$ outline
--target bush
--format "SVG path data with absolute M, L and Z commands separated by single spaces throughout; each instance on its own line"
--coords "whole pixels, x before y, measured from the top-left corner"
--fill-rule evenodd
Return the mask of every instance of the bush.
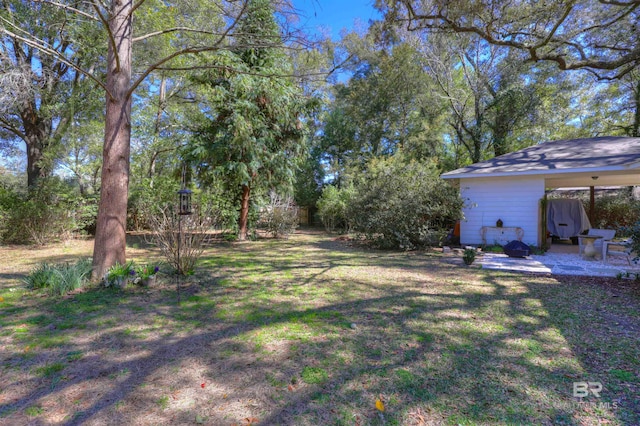
M 626 191 L 623 191 L 619 194 L 615 195 L 609 195 L 596 198 L 594 206 L 594 217 L 591 224 L 593 228 L 610 229 L 615 229 L 619 231 L 617 237 L 628 236 L 625 230 L 634 225 L 640 215 L 640 201 L 636 200 Z M 589 211 L 589 200 L 584 201 L 586 211 Z
M 215 211 L 195 205 L 191 215 L 180 216 L 171 204 L 157 210 L 150 216 L 152 230 L 151 243 L 158 246 L 168 263 L 175 268 L 176 272 L 183 275 L 193 273 L 198 260 L 211 238 L 210 229 L 217 223 L 218 217 Z
M 32 290 L 45 289 L 51 295 L 61 296 L 82 287 L 89 282 L 92 269 L 91 259 L 81 259 L 74 264 L 52 265 L 44 263 L 37 266 L 24 280 L 25 284 Z
M 152 222 L 151 216 L 160 208 L 165 205 L 177 202 L 177 192 L 180 188 L 180 182 L 172 177 L 165 177 L 159 176 L 154 179 L 152 188 L 150 178 L 143 179 L 138 183 L 132 184 L 128 201 L 127 224 L 128 229 L 139 230 L 149 229 Z
M 351 225 L 351 220 L 349 214 L 349 209 L 355 193 L 353 186 L 347 186 L 340 189 L 330 184 L 324 188 L 320 197 L 317 203 L 318 214 L 328 232 L 333 232 L 337 230 L 344 232 L 349 232 Z
M 476 255 L 476 250 L 474 249 L 468 248 L 464 250 L 463 255 L 463 260 L 466 265 L 470 265 L 474 262 Z
M 283 198 L 274 192 L 271 192 L 269 202 L 261 211 L 258 223 L 258 227 L 266 230 L 274 238 L 286 237 L 295 231 L 298 225 L 299 220 L 298 213 L 299 211 L 292 198 L 290 197 Z
M 456 221 L 462 217 L 462 200 L 458 194 L 458 190 L 439 178 L 439 173 L 434 164 L 408 160 L 400 153 L 388 158 L 372 160 L 365 171 L 355 183 L 355 195 L 349 210 L 353 221 L 354 230 L 363 234 L 379 248 L 397 248 L 406 250 L 439 244 Z
M 26 196 L 15 191 L 4 189 L 0 189 L 0 210 L 4 225 L 2 231 L 2 241 L 10 243 L 31 243 L 42 245 L 57 240 L 69 238 L 94 223 L 97 210 L 96 200 L 83 199 L 74 188 L 56 177 L 40 179 L 35 187 L 29 189 Z
M 623 230 L 626 235 L 630 237 L 631 241 L 630 246 L 632 250 L 634 257 L 633 259 L 636 264 L 640 261 L 640 221 L 636 221 L 632 226 L 627 227 Z
M 164 206 L 177 204 L 177 192 L 180 188 L 180 182 L 171 177 L 159 177 L 154 178 L 154 184 L 151 188 L 149 179 L 145 179 L 133 186 L 128 204 L 128 228 L 138 230 L 151 229 L 155 223 L 154 218 Z M 237 207 L 230 195 L 222 189 L 221 185 L 210 185 L 204 190 L 193 193 L 194 204 L 206 206 L 205 210 L 216 212 L 216 225 L 227 228 L 236 226 L 238 215 Z

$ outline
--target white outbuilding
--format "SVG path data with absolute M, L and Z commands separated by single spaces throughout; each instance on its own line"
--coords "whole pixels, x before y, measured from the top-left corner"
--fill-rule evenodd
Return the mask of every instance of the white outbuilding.
M 464 245 L 501 244 L 518 239 L 530 245 L 541 246 L 547 233 L 547 225 L 543 222 L 546 216 L 542 212 L 541 202 L 547 190 L 562 188 L 606 186 L 640 186 L 640 137 L 597 137 L 593 138 L 552 141 L 542 143 L 514 152 L 445 173 L 441 177 L 450 181 L 459 188 L 464 202 L 464 218 L 460 224 L 460 242 Z

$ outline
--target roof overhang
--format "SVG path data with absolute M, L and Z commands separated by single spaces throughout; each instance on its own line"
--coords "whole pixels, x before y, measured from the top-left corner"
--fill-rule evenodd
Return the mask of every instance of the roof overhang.
M 545 176 L 545 188 L 562 188 L 584 186 L 635 186 L 640 185 L 640 170 L 628 170 L 626 171 L 616 171 L 577 173 L 555 174 Z
M 467 179 L 520 178 L 544 178 L 553 186 L 573 185 L 579 181 L 580 185 L 589 185 L 584 180 L 597 175 L 604 183 L 604 176 L 610 176 L 611 185 L 638 185 L 640 181 L 637 177 L 640 173 L 640 138 L 607 136 L 592 138 L 552 141 L 534 145 L 520 150 L 444 173 L 442 179 L 459 179 L 463 181 Z
M 518 172 L 488 173 L 470 173 L 450 175 L 444 174 L 440 177 L 444 179 L 458 179 L 462 180 L 471 179 L 503 179 L 526 178 L 539 178 L 545 180 L 545 187 L 550 188 L 554 188 L 584 186 L 631 186 L 640 185 L 640 164 L 636 163 L 629 167 L 622 168 L 618 167 L 592 168 L 559 170 L 552 171 L 550 170 L 540 171 L 541 170 Z

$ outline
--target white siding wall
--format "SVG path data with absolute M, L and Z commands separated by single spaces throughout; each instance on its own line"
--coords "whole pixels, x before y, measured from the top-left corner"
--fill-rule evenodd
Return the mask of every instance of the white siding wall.
M 504 178 L 460 179 L 460 193 L 465 202 L 464 213 L 465 219 L 461 221 L 461 244 L 478 245 L 482 244 L 481 231 L 482 226 L 495 226 L 498 219 L 502 219 L 505 227 L 521 227 L 524 231 L 523 242 L 530 245 L 538 245 L 539 211 L 539 200 L 544 196 L 544 179 L 518 178 Z M 487 240 L 487 244 L 494 243 Z

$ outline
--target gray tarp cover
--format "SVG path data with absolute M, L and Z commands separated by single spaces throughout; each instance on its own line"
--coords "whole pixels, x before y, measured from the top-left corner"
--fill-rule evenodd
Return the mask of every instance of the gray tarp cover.
M 577 236 L 582 232 L 591 228 L 589 219 L 580 200 L 572 199 L 554 199 L 548 200 L 547 209 L 547 227 L 549 232 L 561 238 L 567 238 Z

